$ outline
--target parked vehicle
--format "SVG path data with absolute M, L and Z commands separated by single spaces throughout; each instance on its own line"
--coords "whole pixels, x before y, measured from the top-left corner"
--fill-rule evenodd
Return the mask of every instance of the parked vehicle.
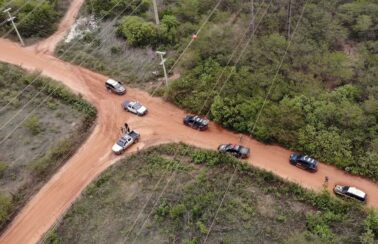
M 126 101 L 123 102 L 122 107 L 127 111 L 135 114 L 139 116 L 143 116 L 144 115 L 148 112 L 147 108 L 140 103 L 139 102 L 126 100 Z
M 305 155 L 293 153 L 293 154 L 290 155 L 290 162 L 291 164 L 304 169 L 312 172 L 316 172 L 318 167 L 318 161 L 312 158 L 307 155 Z
M 118 155 L 120 154 L 130 146 L 138 141 L 140 137 L 140 134 L 135 131 L 131 131 L 126 133 L 113 145 L 112 150 L 113 152 Z
M 122 84 L 121 82 L 113 80 L 114 79 L 108 79 L 105 83 L 106 89 L 109 91 L 119 95 L 122 95 L 126 93 L 126 89 L 125 88 Z
M 208 129 L 208 127 L 209 121 L 198 116 L 194 115 L 186 115 L 183 120 L 183 123 L 187 126 L 189 126 L 195 129 L 201 130 L 202 131 Z
M 334 190 L 335 194 L 346 197 L 356 199 L 362 202 L 366 202 L 367 196 L 367 194 L 361 190 L 355 187 L 350 186 L 336 185 L 335 184 Z
M 218 146 L 218 151 L 222 153 L 229 153 L 238 158 L 248 158 L 250 154 L 250 149 L 241 145 L 235 144 L 222 144 Z

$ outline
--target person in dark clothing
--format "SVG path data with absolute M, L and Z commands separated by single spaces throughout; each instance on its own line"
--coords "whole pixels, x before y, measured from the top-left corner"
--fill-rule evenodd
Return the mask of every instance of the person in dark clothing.
M 328 186 L 329 177 L 327 176 L 326 175 L 324 181 L 323 185 L 326 189 Z
M 127 123 L 124 123 L 125 129 L 125 133 L 131 132 L 130 131 L 130 129 Z

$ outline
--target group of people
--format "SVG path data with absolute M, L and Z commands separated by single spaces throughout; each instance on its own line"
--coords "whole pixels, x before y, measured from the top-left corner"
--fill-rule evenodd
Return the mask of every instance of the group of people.
M 129 133 L 131 131 L 129 125 L 126 123 L 124 123 L 124 127 L 121 127 L 121 132 L 122 134 Z

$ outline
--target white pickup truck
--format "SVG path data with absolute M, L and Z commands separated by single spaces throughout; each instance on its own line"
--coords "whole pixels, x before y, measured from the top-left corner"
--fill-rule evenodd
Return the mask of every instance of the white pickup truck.
M 138 141 L 140 137 L 140 134 L 135 131 L 131 131 L 127 133 L 126 133 L 113 145 L 112 150 L 115 154 L 119 155 L 120 154 L 130 146 Z
M 139 102 L 126 100 L 126 101 L 123 102 L 122 107 L 127 111 L 135 114 L 139 116 L 143 116 L 144 115 L 148 112 L 147 108 L 140 103 Z

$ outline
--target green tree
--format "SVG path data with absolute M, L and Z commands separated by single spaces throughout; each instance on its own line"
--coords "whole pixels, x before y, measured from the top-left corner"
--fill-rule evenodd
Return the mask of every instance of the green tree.
M 172 44 L 176 42 L 177 36 L 177 28 L 179 24 L 175 16 L 171 15 L 164 15 L 162 19 L 160 27 L 160 31 L 161 39 L 165 42 Z
M 318 130 L 312 126 L 308 125 L 300 130 L 298 138 L 299 147 L 303 149 L 302 150 L 310 153 L 329 162 L 333 162 L 339 167 L 344 169 L 352 163 L 352 159 L 351 142 L 342 137 L 337 129 L 332 127 L 326 130 Z
M 121 35 L 125 37 L 130 45 L 140 47 L 150 45 L 156 45 L 158 38 L 158 32 L 156 26 L 151 22 L 147 22 L 141 18 L 136 16 L 127 16 L 122 19 L 118 30 Z

